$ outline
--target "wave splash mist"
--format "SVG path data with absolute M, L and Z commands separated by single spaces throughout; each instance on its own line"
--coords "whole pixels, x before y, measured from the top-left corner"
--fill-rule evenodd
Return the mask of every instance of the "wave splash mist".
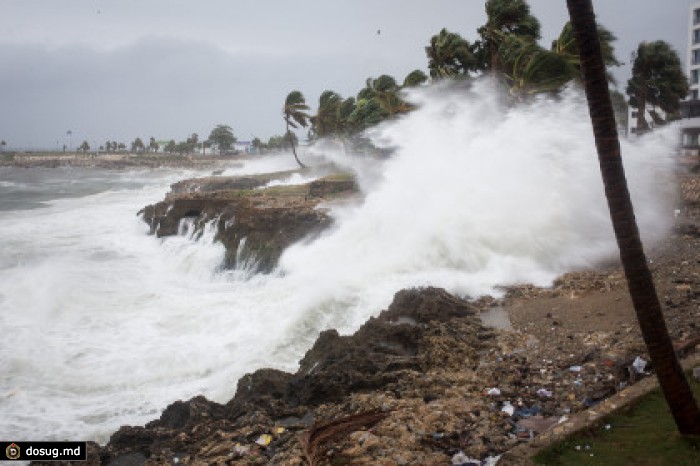
M 347 165 L 361 177 L 360 184 L 367 189 L 366 201 L 358 208 L 338 211 L 338 228 L 313 244 L 294 247 L 283 256 L 282 268 L 293 275 L 305 275 L 310 283 L 318 284 L 318 277 L 327 277 L 329 290 L 341 287 L 372 295 L 377 289 L 429 284 L 443 286 L 456 293 L 474 296 L 493 292 L 495 286 L 526 282 L 547 286 L 558 274 L 616 257 L 617 250 L 609 216 L 585 100 L 577 90 L 568 90 L 561 99 L 542 99 L 524 107 L 504 108 L 488 84 L 481 82 L 469 90 L 435 87 L 411 93 L 410 98 L 420 109 L 369 133 L 375 143 L 397 148 L 394 156 L 374 171 L 359 160 Z M 672 219 L 674 148 L 673 128 L 635 141 L 622 140 L 622 151 L 638 220 L 648 247 L 668 234 Z M 343 164 L 345 157 L 323 147 L 315 151 Z

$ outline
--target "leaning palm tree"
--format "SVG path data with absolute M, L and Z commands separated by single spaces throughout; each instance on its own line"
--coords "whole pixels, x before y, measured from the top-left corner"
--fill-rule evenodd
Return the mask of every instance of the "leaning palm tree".
M 700 435 L 700 411 L 674 351 L 645 255 L 637 226 L 621 160 L 619 140 L 605 72 L 605 64 L 601 52 L 591 0 L 566 0 L 577 44 L 580 52 L 581 68 L 608 205 L 630 294 L 644 340 L 656 372 L 663 393 L 680 432 L 687 435 Z
M 630 104 L 637 109 L 637 131 L 642 132 L 650 129 L 645 117 L 647 104 L 660 108 L 668 115 L 677 114 L 680 108 L 680 101 L 687 96 L 689 88 L 679 57 L 669 44 L 663 41 L 657 41 L 649 43 L 642 41 L 634 55 L 634 61 L 632 71 L 632 77 L 628 82 L 626 91 L 630 98 Z
M 576 79 L 580 79 L 580 65 L 579 54 L 571 23 L 567 22 L 564 26 L 559 36 L 552 42 L 551 51 L 564 58 L 570 65 L 576 69 L 577 74 Z M 617 37 L 605 27 L 598 25 L 597 31 L 604 62 L 608 68 L 614 66 L 620 66 L 623 64 L 618 61 L 615 55 L 613 42 L 617 41 Z M 606 75 L 609 82 L 616 85 L 613 74 L 608 71 Z
M 476 54 L 481 68 L 490 71 L 495 83 L 498 72 L 502 72 L 502 65 L 499 59 L 499 49 L 510 35 L 517 36 L 524 40 L 535 42 L 540 38 L 540 23 L 530 12 L 530 8 L 526 0 L 487 0 L 485 6 L 487 17 L 487 23 L 477 30 L 481 38 L 475 45 Z
M 286 135 L 296 161 L 302 169 L 306 167 L 299 159 L 296 152 L 292 135 L 291 128 L 306 127 L 310 117 L 306 112 L 309 108 L 302 93 L 297 90 L 290 92 L 286 98 L 283 110 L 283 115 L 286 125 Z
M 451 32 L 443 28 L 439 33 L 431 37 L 429 46 L 425 47 L 425 51 L 429 62 L 428 66 L 431 78 L 435 80 L 464 75 L 476 68 L 477 60 L 473 52 L 473 46 L 466 40 L 456 33 Z
M 311 123 L 314 136 L 318 138 L 328 137 L 338 132 L 339 126 L 338 109 L 343 100 L 339 94 L 330 90 L 326 90 L 320 95 L 318 109 L 316 115 L 310 118 Z
M 518 101 L 525 100 L 536 94 L 545 93 L 556 93 L 568 82 L 575 78 L 577 70 L 565 57 L 559 54 L 545 49 L 533 42 L 514 35 L 509 35 L 499 49 L 500 61 L 504 70 L 503 75 L 513 98 Z

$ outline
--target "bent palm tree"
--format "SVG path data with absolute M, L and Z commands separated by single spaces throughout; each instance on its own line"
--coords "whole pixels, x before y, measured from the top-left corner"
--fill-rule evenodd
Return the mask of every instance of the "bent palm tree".
M 668 115 L 674 115 L 679 111 L 681 99 L 685 98 L 688 92 L 688 84 L 679 57 L 669 44 L 663 41 L 656 41 L 650 43 L 642 42 L 636 51 L 632 71 L 632 77 L 628 82 L 626 91 L 630 98 L 630 104 L 637 109 L 637 132 L 643 132 L 650 129 L 645 117 L 647 110 L 647 104 L 660 108 Z
M 299 126 L 306 127 L 308 124 L 309 116 L 306 112 L 309 108 L 305 101 L 303 94 L 299 91 L 292 91 L 287 96 L 283 110 L 283 115 L 286 125 L 286 135 L 290 144 L 295 159 L 301 168 L 305 168 L 305 166 L 299 159 L 296 152 L 290 128 L 298 128 Z
M 582 72 L 606 196 L 629 290 L 645 343 L 656 371 L 661 388 L 680 432 L 687 435 L 700 435 L 700 411 L 676 357 L 641 242 L 626 181 L 620 153 L 620 146 L 605 71 L 605 65 L 601 52 L 591 0 L 566 0 L 580 54 Z
M 476 58 L 473 52 L 473 47 L 457 33 L 453 33 L 443 28 L 439 33 L 431 38 L 429 46 L 424 48 L 429 61 L 428 67 L 430 71 L 430 76 L 434 79 L 442 79 L 466 74 L 475 68 L 477 64 Z
M 485 6 L 488 22 L 477 30 L 481 38 L 476 45 L 476 52 L 480 61 L 479 65 L 482 69 L 490 70 L 495 84 L 497 81 L 497 74 L 502 71 L 499 54 L 499 50 L 510 34 L 535 43 L 540 37 L 540 23 L 530 12 L 530 8 L 526 0 L 487 0 Z

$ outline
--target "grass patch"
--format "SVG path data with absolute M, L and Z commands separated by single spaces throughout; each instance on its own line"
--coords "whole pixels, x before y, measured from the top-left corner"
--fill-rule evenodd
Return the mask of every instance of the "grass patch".
M 355 176 L 351 173 L 347 172 L 338 172 L 340 173 L 336 173 L 328 175 L 322 178 L 321 179 L 321 180 L 328 181 L 353 181 Z
M 657 389 L 641 399 L 639 403 L 605 419 L 603 426 L 569 438 L 537 454 L 532 460 L 538 465 L 556 466 L 575 465 L 647 466 L 656 465 L 700 466 L 700 438 L 692 439 L 684 438 L 679 435 L 669 410 L 661 392 Z M 696 400 L 700 400 L 700 384 L 689 376 L 690 381 Z M 605 425 L 611 426 L 606 430 Z

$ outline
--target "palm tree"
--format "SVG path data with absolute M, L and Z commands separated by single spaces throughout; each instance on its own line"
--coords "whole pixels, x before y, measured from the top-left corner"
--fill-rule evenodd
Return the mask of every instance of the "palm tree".
M 141 153 L 145 149 L 145 145 L 140 137 L 137 137 L 131 144 L 131 150 L 132 152 Z
M 149 142 L 148 149 L 154 151 L 152 152 L 157 153 L 160 148 L 160 146 L 154 137 L 150 137 Z
M 342 97 L 334 91 L 326 90 L 320 95 L 318 109 L 316 115 L 311 117 L 310 120 L 315 137 L 327 137 L 337 133 L 340 126 L 338 112 L 339 107 L 343 101 Z
M 668 43 L 659 40 L 651 43 L 643 42 L 638 46 L 635 56 L 632 72 L 632 77 L 628 82 L 626 92 L 630 97 L 631 106 L 637 108 L 637 132 L 643 132 L 649 129 L 645 116 L 648 103 L 661 109 L 668 115 L 678 114 L 681 100 L 687 96 L 689 87 L 678 56 Z
M 382 119 L 393 116 L 398 113 L 406 113 L 411 109 L 410 105 L 405 102 L 399 97 L 398 93 L 400 89 L 395 79 L 389 75 L 380 75 L 377 79 L 367 78 L 366 85 L 358 94 L 358 102 L 364 99 L 371 100 L 375 100 L 379 105 L 382 111 Z
M 354 97 L 349 97 L 341 102 L 337 110 L 337 114 L 339 126 L 339 131 L 342 137 L 345 138 L 349 137 L 354 131 L 354 127 L 350 119 L 356 107 L 356 101 Z
M 595 18 L 591 0 L 566 0 L 574 32 L 580 53 L 582 72 L 606 196 L 629 290 L 645 343 L 658 377 L 661 388 L 680 432 L 689 435 L 700 435 L 700 411 L 675 354 L 641 242 L 626 181 L 620 153 L 620 148 L 600 44 L 596 30 Z
M 431 78 L 436 79 L 441 79 L 466 74 L 470 71 L 474 70 L 477 64 L 477 59 L 473 52 L 473 48 L 468 41 L 462 38 L 459 34 L 450 32 L 444 28 L 438 34 L 431 37 L 429 46 L 425 47 L 426 54 L 429 60 L 428 66 Z
M 219 154 L 222 155 L 224 151 L 230 150 L 232 146 L 237 140 L 235 136 L 231 127 L 227 125 L 219 124 L 211 131 L 208 140 L 209 142 L 217 145 L 219 149 Z
M 296 90 L 289 93 L 285 100 L 285 103 L 283 109 L 283 116 L 286 126 L 286 134 L 288 139 L 295 159 L 301 168 L 305 168 L 305 166 L 299 159 L 296 152 L 291 130 L 290 128 L 307 127 L 310 116 L 306 112 L 309 108 L 302 93 Z
M 480 68 L 490 70 L 495 82 L 497 74 L 501 69 L 499 58 L 499 49 L 509 35 L 514 35 L 531 42 L 536 42 L 540 37 L 540 23 L 530 12 L 530 8 L 526 0 L 487 0 L 485 6 L 487 17 L 487 23 L 478 29 L 481 39 L 476 45 L 476 52 Z
M 72 130 L 68 130 L 66 133 L 69 137 L 69 149 L 72 150 L 72 134 L 73 134 Z
M 6 141 L 5 140 L 1 140 L 0 143 L 0 151 L 3 151 L 6 145 Z
M 422 85 L 428 80 L 428 76 L 421 70 L 417 69 L 409 73 L 404 79 L 402 86 L 403 88 L 416 87 Z
M 552 42 L 551 51 L 566 58 L 567 62 L 576 70 L 575 79 L 581 80 L 579 53 L 574 36 L 572 27 L 569 21 L 564 26 L 559 36 Z M 618 66 L 622 65 L 615 56 L 613 42 L 617 40 L 617 37 L 605 27 L 598 25 L 597 31 L 604 61 L 607 67 Z M 615 84 L 615 80 L 611 72 L 606 73 L 609 82 Z
M 172 139 L 165 145 L 164 150 L 164 151 L 170 154 L 171 154 L 175 151 L 176 145 L 176 144 L 175 140 Z
M 533 95 L 541 93 L 554 93 L 559 91 L 563 85 L 575 78 L 578 70 L 572 66 L 568 59 L 560 54 L 544 49 L 536 43 L 514 35 L 508 35 L 499 49 L 499 61 L 503 69 L 504 77 L 512 95 L 518 102 Z

